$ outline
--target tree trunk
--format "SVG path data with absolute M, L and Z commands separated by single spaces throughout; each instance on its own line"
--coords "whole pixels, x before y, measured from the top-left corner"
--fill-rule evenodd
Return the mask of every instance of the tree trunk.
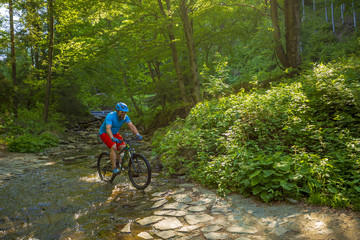
M 300 35 L 301 27 L 300 6 L 299 1 L 289 0 L 285 0 L 284 2 L 285 16 L 286 48 L 287 61 L 290 67 L 297 68 L 301 64 L 300 49 Z
M 178 53 L 175 41 L 175 37 L 173 33 L 174 31 L 172 22 L 167 25 L 168 32 L 168 36 L 170 41 L 169 45 L 170 45 L 171 52 L 176 74 L 180 92 L 183 102 L 187 103 L 188 101 L 185 85 L 182 75 L 180 64 L 178 56 Z M 161 0 L 157 0 L 161 11 L 164 16 L 167 17 L 167 16 L 164 10 Z M 167 10 L 170 11 L 170 1 L 166 0 Z
M 202 99 L 200 86 L 200 82 L 198 73 L 198 69 L 196 59 L 195 46 L 193 36 L 193 31 L 191 27 L 190 21 L 188 16 L 186 4 L 186 0 L 179 0 L 180 12 L 181 17 L 183 24 L 189 55 L 190 61 L 190 79 L 193 87 L 193 91 L 194 99 L 195 103 L 200 102 Z
M 325 14 L 326 22 L 328 22 L 327 8 L 327 1 L 325 0 Z
M 283 47 L 281 43 L 281 33 L 279 25 L 278 14 L 278 4 L 276 0 L 270 0 L 270 5 L 272 24 L 274 29 L 273 31 L 275 42 L 275 51 L 282 65 L 287 68 L 288 67 L 289 67 L 286 54 Z
M 334 15 L 334 11 L 333 0 L 331 2 L 331 7 L 332 21 L 333 34 L 335 34 L 335 28 Z
M 354 2 L 352 2 L 353 10 L 353 16 L 354 28 L 356 28 L 356 13 L 355 9 Z
M 17 86 L 16 65 L 16 61 L 15 42 L 14 26 L 13 15 L 13 4 L 12 0 L 9 0 L 9 10 L 10 24 L 10 28 L 11 48 L 11 56 L 12 76 L 14 93 L 12 97 L 13 99 L 13 104 L 15 116 L 17 116 L 18 101 L 17 94 Z
M 48 14 L 48 31 L 49 37 L 48 58 L 48 63 L 47 76 L 46 95 L 45 102 L 43 118 L 44 116 L 44 122 L 47 122 L 50 102 L 51 81 L 52 77 L 52 62 L 53 58 L 54 38 L 54 23 L 53 4 L 53 0 L 48 0 L 48 10 L 47 8 Z

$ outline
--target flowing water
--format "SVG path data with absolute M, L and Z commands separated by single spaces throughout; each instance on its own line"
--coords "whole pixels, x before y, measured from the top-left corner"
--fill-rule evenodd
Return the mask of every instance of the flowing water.
M 125 225 L 140 217 L 152 215 L 151 207 L 154 203 L 150 200 L 152 192 L 170 188 L 171 183 L 164 179 L 154 177 L 151 184 L 145 191 L 140 191 L 132 187 L 127 177 L 127 173 L 123 173 L 115 179 L 113 184 L 101 182 L 97 174 L 96 164 L 98 149 L 93 150 L 85 154 L 90 157 L 69 161 L 64 161 L 60 159 L 56 159 L 45 166 L 35 169 L 29 169 L 26 173 L 8 181 L 0 187 L 0 238 L 6 239 L 136 239 L 137 234 L 147 228 L 136 224 L 131 225 L 132 234 L 120 233 Z

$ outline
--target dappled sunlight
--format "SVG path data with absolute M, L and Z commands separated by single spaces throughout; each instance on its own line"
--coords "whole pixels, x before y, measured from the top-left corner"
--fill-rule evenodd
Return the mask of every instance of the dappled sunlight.
M 97 172 L 93 173 L 87 176 L 82 177 L 81 176 L 79 180 L 82 181 L 90 183 L 99 182 L 103 182 L 100 178 Z
M 56 162 L 47 162 L 43 164 L 45 165 L 43 166 L 51 166 L 56 164 Z

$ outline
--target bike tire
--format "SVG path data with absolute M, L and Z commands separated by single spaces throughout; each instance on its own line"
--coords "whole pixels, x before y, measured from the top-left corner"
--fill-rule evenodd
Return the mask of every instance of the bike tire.
M 145 156 L 142 155 L 137 153 L 134 153 L 129 161 L 128 168 L 128 173 L 129 179 L 134 187 L 135 187 L 140 190 L 144 189 L 150 184 L 151 180 L 151 168 L 149 163 Z
M 110 159 L 110 155 L 108 152 L 104 152 L 100 154 L 98 158 L 97 167 L 99 176 L 102 181 L 108 182 L 112 183 L 115 178 L 117 176 L 112 173 L 112 167 Z

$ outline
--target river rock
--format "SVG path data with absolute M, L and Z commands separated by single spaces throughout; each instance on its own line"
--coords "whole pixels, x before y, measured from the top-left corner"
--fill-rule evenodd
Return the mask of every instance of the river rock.
M 240 233 L 253 234 L 259 231 L 254 227 L 246 226 L 230 226 L 232 227 L 228 227 L 226 230 L 231 233 Z
M 178 232 L 190 232 L 199 228 L 201 226 L 195 225 L 191 225 L 189 226 L 185 226 L 178 230 Z
M 184 210 L 187 206 L 186 204 L 175 202 L 176 203 L 172 203 L 164 205 L 163 209 L 166 210 Z
M 188 214 L 187 213 L 186 211 L 179 211 L 169 210 L 165 210 L 163 211 L 156 211 L 155 210 L 154 215 L 161 216 L 169 216 L 178 217 L 182 217 Z
M 203 232 L 214 232 L 218 231 L 224 227 L 217 225 L 209 225 L 211 226 L 207 226 L 202 229 Z
M 141 238 L 149 240 L 149 239 L 153 239 L 153 238 L 149 233 L 145 232 L 142 232 L 137 235 L 137 236 Z
M 192 208 L 191 206 L 188 210 L 192 212 L 201 212 L 206 211 L 207 208 L 204 206 L 193 206 Z
M 186 194 L 177 194 L 179 195 L 175 195 L 172 197 L 176 200 L 175 201 L 182 203 L 187 203 L 192 202 L 192 198 L 191 198 Z
M 123 233 L 131 233 L 131 227 L 130 229 L 131 224 L 129 223 L 120 231 Z
M 185 218 L 186 222 L 191 225 L 198 224 L 198 223 L 202 223 L 210 221 L 214 219 L 215 218 L 211 216 L 206 214 L 201 214 L 203 215 L 186 215 Z
M 177 218 L 173 217 L 167 217 L 160 221 L 155 224 L 154 227 L 155 228 L 159 230 L 170 230 L 178 228 L 183 226 L 182 224 Z
M 157 216 L 149 216 L 151 217 L 147 217 L 137 221 L 135 222 L 140 223 L 138 224 L 145 226 L 143 225 L 147 225 L 155 223 L 160 221 L 165 217 Z
M 165 199 L 163 199 L 159 201 L 154 204 L 151 208 L 153 209 L 158 208 L 162 206 L 166 203 L 167 203 L 167 200 Z
M 169 231 L 163 231 L 155 233 L 155 235 L 163 239 L 168 239 L 176 236 L 176 232 L 172 230 L 167 230 Z
M 212 232 L 208 233 L 205 233 L 204 235 L 206 239 L 213 240 L 224 239 L 228 239 L 228 234 L 224 233 L 219 233 Z

